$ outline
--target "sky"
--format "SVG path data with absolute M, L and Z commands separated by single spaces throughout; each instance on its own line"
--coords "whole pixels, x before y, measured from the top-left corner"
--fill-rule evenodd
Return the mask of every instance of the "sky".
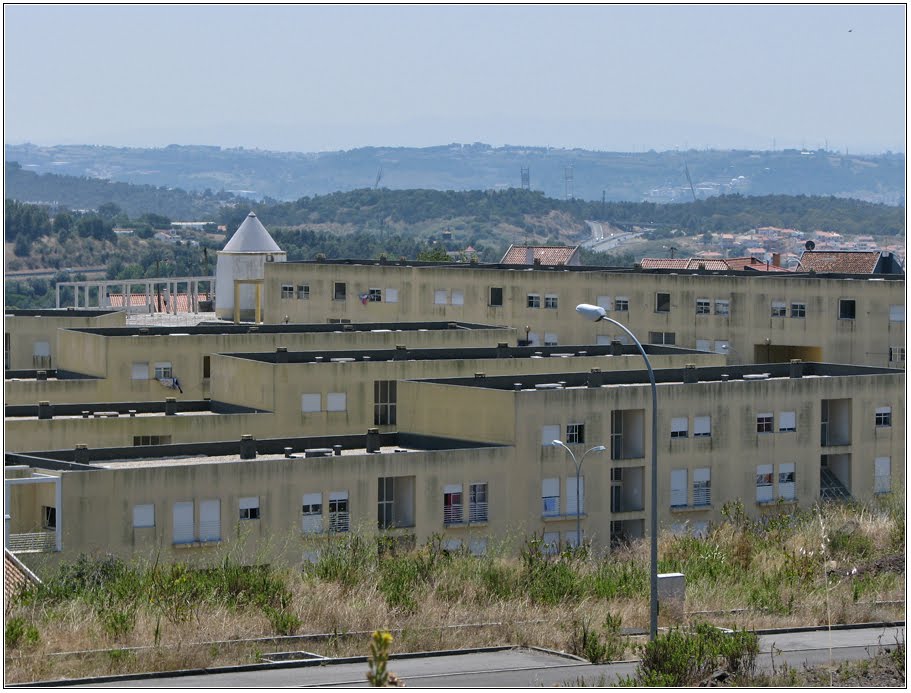
M 624 151 L 718 148 L 723 149 L 821 148 L 856 153 L 906 151 L 906 8 L 901 5 L 270 5 L 5 5 L 3 13 L 4 57 L 4 141 L 8 144 L 88 144 L 146 147 L 195 144 L 311 152 L 378 146 L 424 147 L 458 142 Z

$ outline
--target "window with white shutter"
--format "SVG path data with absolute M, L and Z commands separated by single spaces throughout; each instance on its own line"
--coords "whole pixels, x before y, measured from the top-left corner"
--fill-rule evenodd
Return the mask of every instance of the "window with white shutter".
M 239 499 L 238 503 L 239 509 L 239 520 L 252 520 L 260 518 L 260 512 L 259 497 L 244 497 Z
M 558 478 L 547 478 L 542 480 L 542 514 L 545 516 L 556 516 L 560 514 L 560 482 Z
M 451 305 L 464 305 L 464 295 L 463 291 L 459 290 L 453 290 L 451 296 Z
M 703 416 L 694 416 L 694 429 L 693 433 L 694 437 L 711 437 L 711 417 L 707 415 Z
M 550 446 L 554 445 L 553 441 L 560 439 L 560 425 L 546 425 L 542 427 L 542 435 L 541 442 L 542 446 Z
M 327 399 L 326 410 L 330 412 L 339 412 L 346 411 L 346 393 L 330 393 L 327 394 Z
M 792 432 L 796 431 L 796 412 L 792 411 L 784 411 L 779 414 L 779 432 Z
M 350 523 L 348 491 L 334 491 L 329 493 L 329 532 L 348 532 Z
M 692 502 L 693 506 L 707 506 L 711 504 L 711 472 L 710 468 L 697 468 L 693 470 L 693 498 Z
M 688 437 L 688 417 L 674 417 L 671 421 L 671 438 L 684 438 Z
M 765 503 L 773 500 L 773 465 L 769 464 L 756 466 L 756 501 L 759 503 Z
M 796 499 L 795 477 L 795 463 L 779 463 L 778 497 L 784 500 L 792 500 Z
M 603 308 L 607 311 L 612 311 L 611 302 L 611 296 L 598 296 L 596 300 L 596 305 Z
M 304 493 L 302 500 L 302 531 L 307 534 L 318 533 L 322 532 L 322 493 Z
M 578 492 L 580 496 L 579 502 L 577 504 L 577 477 L 567 477 L 565 484 L 566 488 L 566 514 L 572 516 L 585 514 L 585 508 L 584 504 L 585 492 L 584 476 L 578 477 Z
M 711 340 L 703 339 L 696 339 L 696 350 L 703 352 L 711 352 L 712 350 Z
M 398 288 L 386 288 L 386 303 L 398 303 Z
M 321 393 L 305 393 L 301 395 L 301 409 L 302 413 L 313 413 L 321 411 Z
M 190 501 L 188 502 L 176 502 L 173 507 L 173 544 L 185 544 L 195 542 L 194 521 L 194 503 Z
M 874 493 L 889 493 L 891 490 L 891 457 L 877 457 L 874 461 Z
M 688 469 L 673 469 L 671 472 L 671 480 L 670 503 L 671 507 L 683 507 L 687 506 L 687 485 Z
M 559 553 L 560 547 L 560 537 L 559 532 L 545 532 L 542 536 L 542 552 L 546 555 L 555 555 Z
M 462 524 L 464 520 L 463 508 L 464 506 L 463 499 L 462 484 L 451 484 L 444 486 L 443 495 L 443 505 L 444 525 Z
M 131 380 L 149 380 L 149 362 L 133 362 L 131 368 Z
M 209 499 L 200 502 L 200 513 L 199 536 L 200 542 L 213 542 L 221 540 L 220 527 L 220 500 L 216 499 Z
M 154 508 L 154 504 L 140 504 L 133 507 L 133 528 L 149 528 L 155 526 Z
M 448 297 L 449 293 L 448 290 L 434 290 L 434 304 L 440 305 L 444 305 L 448 303 Z
M 890 305 L 889 316 L 889 320 L 892 322 L 905 322 L 905 307 L 902 303 L 897 305 Z

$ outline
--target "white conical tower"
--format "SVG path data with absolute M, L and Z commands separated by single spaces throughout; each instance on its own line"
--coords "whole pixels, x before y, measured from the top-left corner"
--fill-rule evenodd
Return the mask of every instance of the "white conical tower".
M 257 282 L 261 283 L 264 278 L 265 266 L 266 262 L 285 262 L 288 256 L 277 244 L 253 212 L 251 211 L 224 248 L 217 253 L 215 296 L 215 308 L 217 316 L 221 319 L 232 320 L 235 315 L 235 293 L 237 296 L 240 320 L 253 320 L 256 315 L 258 293 L 265 300 L 264 293 L 257 291 Z

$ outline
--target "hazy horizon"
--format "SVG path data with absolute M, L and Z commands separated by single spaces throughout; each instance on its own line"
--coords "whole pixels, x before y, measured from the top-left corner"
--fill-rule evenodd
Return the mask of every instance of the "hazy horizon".
M 701 149 L 742 150 L 825 149 L 855 153 L 906 152 L 906 13 L 903 5 L 378 6 L 147 6 L 9 5 L 4 8 L 4 143 L 45 146 L 75 144 L 157 148 L 173 144 L 313 153 L 371 147 L 427 147 L 463 143 L 629 152 Z

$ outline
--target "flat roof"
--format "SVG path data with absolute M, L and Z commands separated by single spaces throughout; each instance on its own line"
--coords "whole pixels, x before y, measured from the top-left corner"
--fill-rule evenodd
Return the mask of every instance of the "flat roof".
M 904 274 L 855 274 L 828 272 L 758 272 L 754 270 L 734 270 L 680 269 L 604 266 L 547 265 L 543 264 L 535 265 L 492 263 L 431 262 L 407 261 L 382 262 L 372 259 L 327 259 L 275 263 L 272 267 L 279 267 L 299 265 L 330 265 L 371 266 L 454 269 L 475 271 L 494 270 L 507 270 L 527 272 L 588 272 L 620 274 L 680 274 L 706 276 L 729 276 L 761 278 L 870 279 L 883 279 L 893 281 L 904 281 Z
M 120 311 L 113 309 L 87 309 L 61 308 L 59 309 L 5 309 L 5 316 L 18 317 L 47 317 L 70 318 L 98 317 L 115 313 Z
M 901 369 L 812 362 L 800 362 L 795 365 L 800 376 L 792 376 L 791 363 L 752 364 L 653 369 L 656 384 L 691 384 L 734 381 L 747 382 L 778 379 L 883 375 L 905 376 L 905 371 Z M 521 391 L 546 391 L 563 389 L 609 387 L 651 384 L 646 369 L 636 370 L 584 372 L 543 374 L 416 379 L 412 382 L 423 382 L 489 389 Z
M 275 364 L 339 363 L 352 362 L 377 362 L 414 360 L 418 361 L 510 358 L 515 359 L 569 358 L 592 356 L 609 356 L 616 351 L 618 355 L 639 355 L 636 345 L 568 345 L 547 347 L 533 346 L 509 346 L 504 344 L 498 347 L 430 348 L 359 349 L 323 351 L 247 352 L 238 353 L 228 352 L 221 354 L 230 357 Z M 718 354 L 679 347 L 659 345 L 642 345 L 648 355 L 721 356 Z
M 195 325 L 161 325 L 114 327 L 69 328 L 70 331 L 109 336 L 144 336 L 148 335 L 187 336 L 249 334 L 310 334 L 360 332 L 374 332 L 379 333 L 460 330 L 488 330 L 509 331 L 515 329 L 508 326 L 474 323 L 458 321 L 421 321 L 423 322 L 351 323 L 241 324 L 220 323 L 216 324 L 202 323 Z
M 87 418 L 91 419 L 145 417 L 222 415 L 252 413 L 269 413 L 263 410 L 211 400 L 174 400 L 174 414 L 166 414 L 167 401 L 105 402 L 79 403 L 57 403 L 49 404 L 50 420 Z M 38 419 L 41 407 L 37 404 L 5 405 L 5 419 Z

